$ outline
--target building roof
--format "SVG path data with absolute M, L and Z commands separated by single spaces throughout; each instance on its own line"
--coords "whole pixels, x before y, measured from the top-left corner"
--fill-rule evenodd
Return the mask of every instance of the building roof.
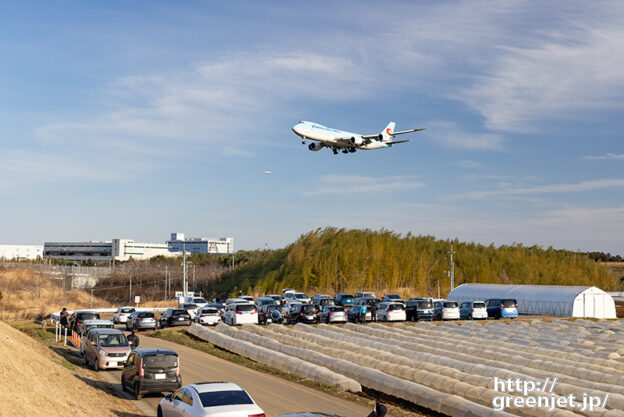
M 496 284 L 463 284 L 450 291 L 448 298 L 451 299 L 471 297 L 476 299 L 501 298 L 507 298 L 524 299 L 529 298 L 536 301 L 567 301 L 572 302 L 580 294 L 585 292 L 600 293 L 605 292 L 595 287 L 587 286 L 567 286 L 545 285 L 518 285 Z

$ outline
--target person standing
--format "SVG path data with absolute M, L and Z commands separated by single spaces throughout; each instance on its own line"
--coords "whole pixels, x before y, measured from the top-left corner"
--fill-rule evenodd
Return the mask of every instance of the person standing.
M 366 303 L 365 302 L 360 305 L 359 321 L 364 324 L 366 323 L 367 307 Z
M 377 402 L 374 409 L 373 410 L 367 417 L 385 417 L 387 413 L 387 408 L 386 406 L 382 404 Z
M 68 324 L 68 319 L 67 319 L 69 314 L 65 306 L 63 308 L 59 316 L 60 318 L 60 324 L 62 328 L 66 328 Z
M 129 344 L 130 342 L 131 348 L 132 350 L 136 349 L 139 345 L 139 337 L 136 335 L 134 330 L 132 330 L 130 335 L 127 337 Z

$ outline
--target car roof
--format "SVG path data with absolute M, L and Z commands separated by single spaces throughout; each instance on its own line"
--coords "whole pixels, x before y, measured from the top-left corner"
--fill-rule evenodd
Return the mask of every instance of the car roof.
M 118 329 L 102 328 L 93 328 L 95 329 L 91 329 L 90 332 L 98 334 L 123 334 L 123 332 L 122 331 Z
M 94 310 L 90 310 L 86 309 L 88 310 L 76 310 L 73 312 L 74 314 L 83 313 L 91 313 L 98 314 L 98 312 Z
M 86 320 L 83 322 L 87 325 L 94 324 L 113 324 L 113 322 L 109 320 L 101 319 L 91 319 L 90 320 Z
M 174 351 L 170 349 L 160 348 L 144 348 L 140 349 L 137 349 L 133 351 L 141 356 L 147 356 L 161 354 L 170 354 L 178 356 L 177 352 Z
M 200 382 L 202 383 L 190 384 L 189 386 L 194 388 L 198 393 L 212 392 L 225 391 L 245 391 L 238 385 L 233 383 L 225 382 Z

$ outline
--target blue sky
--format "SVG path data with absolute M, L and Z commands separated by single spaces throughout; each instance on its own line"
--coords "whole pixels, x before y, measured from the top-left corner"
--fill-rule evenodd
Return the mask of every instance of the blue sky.
M 481 1 L 363 2 L 167 2 L 163 1 L 45 2 L 7 2 L 0 6 L 0 221 L 3 244 L 41 244 L 45 241 L 131 238 L 137 241 L 165 241 L 174 230 L 196 237 L 234 236 L 237 249 L 280 248 L 316 227 L 380 228 L 497 245 L 516 242 L 576 250 L 598 250 L 624 254 L 624 149 L 622 143 L 624 95 L 624 4 L 617 2 Z M 310 152 L 289 129 L 300 119 L 370 135 L 395 120 L 398 130 L 426 127 L 412 142 L 389 149 L 334 155 L 329 151 Z

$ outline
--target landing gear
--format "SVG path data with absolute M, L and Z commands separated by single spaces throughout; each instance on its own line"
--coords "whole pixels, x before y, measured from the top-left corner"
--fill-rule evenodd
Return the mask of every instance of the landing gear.
M 306 144 L 306 141 L 304 140 L 303 139 L 301 143 L 304 145 Z
M 332 148 L 333 153 L 334 155 L 338 154 L 338 150 L 336 148 Z
M 344 149 L 343 148 L 342 153 L 345 154 L 349 153 L 349 150 L 348 149 Z
M 355 147 L 351 147 L 350 149 L 349 147 L 349 152 L 354 153 L 356 152 L 356 148 Z

